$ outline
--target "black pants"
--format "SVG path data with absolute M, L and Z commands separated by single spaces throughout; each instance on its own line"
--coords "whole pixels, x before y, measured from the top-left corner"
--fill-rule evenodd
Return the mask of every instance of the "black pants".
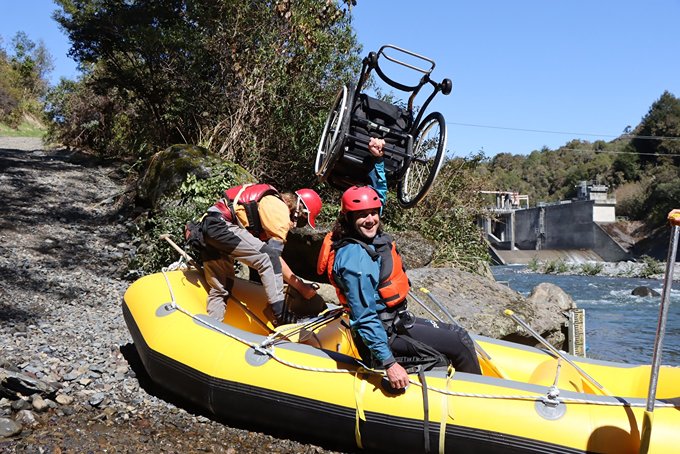
M 481 374 L 481 371 L 472 339 L 464 328 L 456 325 L 448 324 L 417 317 L 412 327 L 408 328 L 408 334 L 387 335 L 390 340 L 390 349 L 395 357 L 413 357 L 418 355 L 412 344 L 402 338 L 404 336 L 409 336 L 433 348 L 448 358 L 455 369 L 458 371 L 476 374 Z M 361 339 L 354 335 L 355 342 L 361 356 L 369 365 L 373 365 L 370 352 Z
M 477 358 L 473 342 L 466 330 L 460 326 L 443 323 L 422 318 L 416 318 L 413 326 L 407 330 L 409 336 L 433 348 L 447 357 L 457 371 L 466 372 L 476 374 L 482 374 Z M 413 348 L 411 344 L 403 340 L 401 334 L 392 338 L 390 346 L 394 356 L 414 356 Z

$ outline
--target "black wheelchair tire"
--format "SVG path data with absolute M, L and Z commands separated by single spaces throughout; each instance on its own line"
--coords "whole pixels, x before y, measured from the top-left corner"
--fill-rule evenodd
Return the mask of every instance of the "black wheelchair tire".
M 319 182 L 323 182 L 327 179 L 330 172 L 339 158 L 349 129 L 349 123 L 351 112 L 351 105 L 354 91 L 353 87 L 349 89 L 344 85 L 337 94 L 333 105 L 327 117 L 317 150 L 314 170 Z
M 412 208 L 424 198 L 431 188 L 438 174 L 442 164 L 447 141 L 447 132 L 446 125 L 443 115 L 437 111 L 428 115 L 417 126 L 413 142 L 413 149 L 406 160 L 407 168 L 397 187 L 397 197 L 399 204 L 402 208 Z M 431 132 L 433 127 L 439 127 L 439 132 L 433 137 L 428 139 L 427 135 Z

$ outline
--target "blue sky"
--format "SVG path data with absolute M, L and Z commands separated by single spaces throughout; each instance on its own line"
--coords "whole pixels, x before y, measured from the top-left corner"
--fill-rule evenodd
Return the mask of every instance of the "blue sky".
M 514 2 L 495 0 L 484 1 L 424 0 L 358 0 L 352 11 L 354 27 L 365 54 L 385 44 L 393 44 L 432 58 L 437 63 L 432 78 L 438 81 L 446 77 L 452 79 L 454 88 L 449 96 L 439 95 L 428 111 L 438 110 L 444 114 L 449 130 L 449 151 L 463 156 L 481 149 L 489 156 L 502 152 L 525 154 L 545 146 L 554 149 L 573 139 L 608 141 L 621 134 L 625 126 L 636 126 L 665 89 L 680 97 L 680 0 L 650 0 L 646 2 L 627 0 L 522 0 Z M 75 63 L 67 57 L 68 41 L 50 16 L 55 7 L 51 0 L 0 0 L 0 33 L 6 46 L 17 31 L 24 30 L 33 41 L 43 40 L 55 59 L 54 83 L 62 76 L 72 78 L 77 74 Z

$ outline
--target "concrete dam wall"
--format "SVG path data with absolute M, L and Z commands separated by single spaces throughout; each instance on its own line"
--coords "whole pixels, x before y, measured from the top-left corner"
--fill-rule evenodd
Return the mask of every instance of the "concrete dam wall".
M 503 235 L 506 241 L 493 243 L 495 253 L 502 263 L 527 263 L 527 253 L 538 258 L 559 257 L 578 262 L 599 259 L 603 261 L 614 262 L 630 259 L 630 255 L 626 248 L 616 242 L 600 225 L 596 220 L 600 216 L 596 202 L 592 200 L 582 200 L 566 203 L 556 204 L 516 210 L 505 214 L 505 230 L 513 230 Z

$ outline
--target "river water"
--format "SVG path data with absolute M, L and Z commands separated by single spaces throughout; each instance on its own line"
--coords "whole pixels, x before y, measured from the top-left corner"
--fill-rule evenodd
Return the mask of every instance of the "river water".
M 498 281 L 506 281 L 512 289 L 527 296 L 535 286 L 542 282 L 548 282 L 558 286 L 571 296 L 579 308 L 585 309 L 586 355 L 591 358 L 636 364 L 650 364 L 656 335 L 661 297 L 638 297 L 630 294 L 636 286 L 647 286 L 662 294 L 663 281 L 637 278 L 620 278 L 597 276 L 557 275 L 527 273 L 524 266 L 492 266 L 492 272 Z M 674 282 L 670 295 L 670 303 L 661 359 L 662 364 L 680 366 L 680 282 Z

